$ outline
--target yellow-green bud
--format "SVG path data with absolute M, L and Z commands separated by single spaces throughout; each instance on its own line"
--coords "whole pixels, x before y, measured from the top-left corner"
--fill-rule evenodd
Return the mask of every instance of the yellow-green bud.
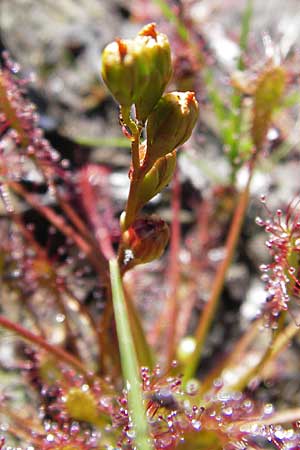
M 134 222 L 122 235 L 123 259 L 121 263 L 126 270 L 136 265 L 149 262 L 160 257 L 164 250 L 169 240 L 169 229 L 167 225 L 163 220 L 156 216 L 142 216 L 135 220 Z
M 76 387 L 72 387 L 68 392 L 66 396 L 66 408 L 69 415 L 75 420 L 84 421 L 88 422 L 92 424 L 98 424 L 99 420 L 97 405 L 96 399 L 90 391 L 84 391 L 81 389 Z
M 151 167 L 156 160 L 171 152 L 188 140 L 196 123 L 198 117 L 199 107 L 194 92 L 173 92 L 165 94 L 160 100 L 148 118 L 147 127 L 147 149 L 144 164 L 147 167 Z
M 135 40 L 123 40 L 119 39 L 107 45 L 102 54 L 102 78 L 116 100 L 122 107 L 130 107 L 141 96 L 145 89 L 149 74 L 149 67 L 145 64 L 143 56 L 143 48 L 142 43 Z
M 157 31 L 155 23 L 152 23 L 147 25 L 141 30 L 135 40 L 141 44 L 144 62 L 149 68 L 149 76 L 143 94 L 136 102 L 136 112 L 138 120 L 145 122 L 149 114 L 157 103 L 162 95 L 170 79 L 172 74 L 171 51 L 169 42 L 166 35 Z
M 146 203 L 157 194 L 171 181 L 176 165 L 176 152 L 174 151 L 170 153 L 163 157 L 158 159 L 144 177 L 140 186 L 137 192 L 138 201 L 137 204 L 137 211 Z
M 271 120 L 273 112 L 280 103 L 286 84 L 286 72 L 281 66 L 269 66 L 259 75 L 254 93 L 253 110 L 253 117 L 251 133 L 252 135 L 253 141 L 257 149 L 260 150 L 263 145 Z

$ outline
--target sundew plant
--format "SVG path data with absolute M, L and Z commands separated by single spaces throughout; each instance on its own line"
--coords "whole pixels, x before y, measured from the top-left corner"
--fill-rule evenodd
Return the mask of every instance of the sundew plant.
M 20 66 L 4 51 L 0 71 L 0 196 L 1 358 L 0 448 L 31 450 L 237 450 L 300 450 L 300 408 L 291 400 L 281 399 L 276 387 L 293 375 L 297 378 L 296 361 L 299 357 L 300 225 L 299 196 L 287 200 L 273 212 L 268 196 L 262 195 L 255 208 L 260 214 L 250 219 L 252 233 L 264 230 L 269 259 L 256 265 L 261 274 L 260 308 L 244 326 L 239 325 L 239 306 L 234 307 L 230 329 L 217 340 L 218 351 L 215 357 L 212 343 L 217 330 L 224 330 L 221 308 L 226 301 L 228 275 L 242 252 L 245 223 L 256 175 L 287 158 L 288 137 L 283 135 L 274 142 L 274 131 L 280 128 L 280 115 L 288 114 L 290 126 L 295 117 L 291 110 L 299 99 L 293 87 L 298 75 L 294 54 L 281 61 L 275 50 L 256 62 L 247 52 L 253 2 L 248 1 L 242 19 L 237 66 L 223 85 L 212 54 L 184 16 L 164 2 L 157 2 L 165 18 L 171 39 L 153 22 L 146 23 L 132 39 L 116 39 L 105 47 L 101 56 L 101 78 L 118 111 L 122 140 L 131 156 L 127 201 L 121 204 L 113 198 L 110 171 L 102 164 L 87 160 L 78 168 L 53 148 L 45 136 L 37 109 L 29 99 L 29 80 L 24 79 Z M 213 117 L 228 169 L 226 181 L 212 176 L 208 187 L 190 199 L 197 218 L 191 226 L 182 226 L 181 207 L 184 197 L 179 155 L 190 155 L 190 163 L 196 167 L 201 157 L 202 116 L 208 113 Z M 167 193 L 170 216 L 154 201 Z M 197 154 L 189 153 L 191 142 Z

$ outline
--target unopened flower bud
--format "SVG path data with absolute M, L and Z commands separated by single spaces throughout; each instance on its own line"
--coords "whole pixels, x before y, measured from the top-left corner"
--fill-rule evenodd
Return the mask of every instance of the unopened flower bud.
M 138 190 L 137 195 L 138 197 L 137 210 L 139 209 L 152 198 L 160 192 L 171 181 L 176 165 L 176 152 L 174 151 L 170 153 L 163 157 L 158 159 L 148 172 L 146 173 Z
M 102 78 L 116 100 L 122 107 L 130 107 L 143 94 L 149 74 L 149 67 L 144 63 L 142 43 L 132 40 L 123 40 L 119 39 L 106 46 L 102 54 Z
M 169 240 L 169 229 L 166 223 L 158 217 L 154 216 L 143 216 L 135 220 L 135 221 L 122 235 L 123 257 L 121 263 L 126 270 L 136 265 L 149 262 L 160 257 L 164 250 Z
M 171 53 L 169 41 L 166 35 L 157 31 L 155 24 L 152 23 L 145 26 L 139 33 L 136 39 L 137 42 L 141 44 L 144 62 L 149 68 L 149 76 L 143 94 L 136 102 L 136 108 L 137 118 L 144 123 L 148 116 L 161 97 L 171 77 L 172 73 Z
M 279 104 L 285 88 L 286 82 L 286 72 L 281 66 L 271 66 L 262 72 L 257 81 L 254 94 L 253 109 L 253 117 L 251 134 L 255 145 L 257 149 L 261 149 L 268 131 L 273 113 L 275 109 Z
M 197 121 L 199 109 L 198 103 L 193 92 L 172 92 L 164 95 L 160 100 L 148 118 L 147 129 L 147 149 L 144 164 L 150 166 L 159 158 L 171 152 L 188 140 Z

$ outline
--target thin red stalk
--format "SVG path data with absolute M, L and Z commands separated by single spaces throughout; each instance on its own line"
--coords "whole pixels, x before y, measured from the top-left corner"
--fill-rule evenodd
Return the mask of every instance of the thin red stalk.
M 191 378 L 194 374 L 201 357 L 202 350 L 204 345 L 205 339 L 209 330 L 218 304 L 219 298 L 223 289 L 226 275 L 232 261 L 240 233 L 248 203 L 249 195 L 249 189 L 251 180 L 252 170 L 251 170 L 246 187 L 244 189 L 240 195 L 234 214 L 226 242 L 225 247 L 225 257 L 219 265 L 215 277 L 211 294 L 209 299 L 205 306 L 200 318 L 195 334 L 196 344 L 195 350 L 190 357 L 185 370 L 185 379 L 186 381 Z
M 195 247 L 195 252 L 192 253 L 192 260 L 190 265 L 192 272 L 188 274 L 188 292 L 186 296 L 185 301 L 181 302 L 180 306 L 178 330 L 178 339 L 181 339 L 187 332 L 188 327 L 191 322 L 193 311 L 193 309 L 197 299 L 199 286 L 197 281 L 202 270 L 205 266 L 207 264 L 206 251 L 209 238 L 209 230 L 210 204 L 208 200 L 204 200 L 198 209 L 197 216 L 197 234 L 198 246 Z
M 64 303 L 64 300 L 61 294 L 57 288 L 57 286 L 54 286 L 52 290 L 54 295 L 55 301 L 60 312 L 64 317 L 64 324 L 66 336 L 66 342 L 69 349 L 75 354 L 78 359 L 82 359 L 80 357 L 80 353 L 78 347 L 76 336 L 74 333 L 71 325 L 71 321 L 69 313 Z
M 20 291 L 19 296 L 19 297 L 24 305 L 26 306 L 27 310 L 31 316 L 31 318 L 36 329 L 41 335 L 41 336 L 45 338 L 46 336 L 46 334 L 42 326 L 40 318 L 36 312 L 35 308 L 33 306 L 30 301 L 30 299 L 23 296 L 22 295 Z
M 118 352 L 115 351 L 118 345 L 117 340 L 113 319 L 113 314 L 112 295 L 111 288 L 109 285 L 107 288 L 107 295 L 106 302 L 104 310 L 102 314 L 99 330 L 100 341 L 102 350 L 100 356 L 100 365 L 101 373 L 105 372 L 112 376 L 113 376 L 112 370 L 113 372 L 114 370 L 116 375 L 120 373 L 121 369 L 119 357 Z
M 66 221 L 62 216 L 57 214 L 54 210 L 47 206 L 41 204 L 34 196 L 29 193 L 18 183 L 9 181 L 9 187 L 11 188 L 20 195 L 35 209 L 39 212 L 67 237 L 73 240 L 78 247 L 87 257 L 100 274 L 104 275 L 107 282 L 107 275 L 108 277 L 107 266 L 107 262 L 99 252 L 95 252 L 95 248 L 77 233 Z
M 8 196 L 8 191 L 6 185 L 1 184 L 0 189 L 0 196 L 2 200 L 4 206 L 6 210 L 7 215 L 12 218 L 12 219 L 19 229 L 23 236 L 30 244 L 34 249 L 38 255 L 44 255 L 45 252 L 43 250 L 37 243 L 33 238 L 32 234 L 24 225 L 19 215 L 14 212 L 12 205 Z M 21 291 L 13 286 L 11 287 L 18 291 L 19 296 L 22 300 L 22 301 L 31 317 L 35 326 L 42 336 L 45 337 L 44 331 L 37 315 L 28 298 L 22 295 Z
M 110 346 L 104 336 L 107 330 L 103 325 L 108 324 L 110 322 L 102 319 L 102 324 L 97 325 L 95 321 L 85 308 L 85 316 L 88 313 L 89 318 L 98 337 L 99 356 L 103 361 L 105 352 L 109 350 Z M 20 219 L 16 214 L 12 214 L 16 222 L 25 238 L 28 239 L 36 252 L 39 258 L 48 261 L 47 255 L 45 251 L 33 238 L 31 233 L 24 225 Z M 54 225 L 64 233 L 65 229 L 65 221 L 52 210 L 50 208 L 44 207 L 45 217 Z M 39 210 L 41 205 L 29 194 L 27 194 L 17 183 L 17 187 L 21 188 L 20 195 L 23 195 L 26 201 L 31 201 L 32 206 Z M 103 267 L 99 267 L 99 263 L 96 259 L 94 266 L 97 266 L 100 277 L 103 275 Z M 76 297 L 64 286 L 64 290 L 76 300 Z M 111 305 L 106 308 L 111 318 L 112 309 Z M 81 312 L 84 308 L 77 298 L 77 301 L 80 305 Z M 71 238 L 73 229 L 69 227 L 71 236 Z M 82 248 L 83 252 L 86 248 L 86 245 Z M 107 305 L 110 301 L 108 298 Z M 14 183 L 14 188 L 16 183 Z M 104 275 L 106 275 L 105 271 Z
M 199 245 L 201 254 L 205 250 L 208 243 L 209 237 L 209 222 L 210 212 L 211 206 L 210 208 L 210 203 L 206 198 L 201 204 L 200 208 L 198 210 L 197 220 Z
M 106 259 L 96 246 L 86 241 L 81 235 L 77 233 L 75 229 L 69 225 L 67 223 L 63 217 L 59 215 L 53 210 L 47 206 L 43 205 L 30 194 L 25 191 L 19 183 L 9 182 L 9 186 L 25 199 L 30 205 L 38 211 L 58 229 L 66 236 L 73 240 L 80 250 L 84 252 L 97 271 L 100 277 L 104 282 L 109 291 L 110 285 L 108 273 L 108 264 Z M 115 354 L 111 351 L 111 342 L 107 339 L 108 330 L 111 324 L 112 313 L 111 296 L 107 300 L 105 309 L 101 323 L 98 328 L 98 336 L 101 343 L 100 363 L 102 372 L 108 366 L 106 362 L 107 360 L 115 357 Z
M 41 434 L 44 433 L 44 429 L 41 424 L 41 423 L 36 421 L 34 416 L 30 417 L 24 417 L 12 410 L 10 408 L 5 402 L 3 402 L 0 407 L 0 411 L 1 411 L 6 414 L 5 415 L 11 419 L 18 428 L 19 429 L 21 429 L 26 433 L 30 434 L 33 430 L 37 433 Z
M 59 204 L 61 208 L 74 226 L 75 226 L 80 233 L 85 239 L 94 244 L 95 244 L 95 240 L 87 227 L 76 212 L 71 206 L 68 202 L 66 202 L 56 191 L 56 197 Z M 92 206 L 95 207 L 95 201 Z
M 176 292 L 179 279 L 179 272 L 178 257 L 180 246 L 180 221 L 179 217 L 180 211 L 180 186 L 177 173 L 175 171 L 174 179 L 172 201 L 171 207 L 172 209 L 171 237 L 170 242 L 170 253 L 168 266 L 169 270 L 167 276 L 168 280 L 169 292 L 162 316 L 167 318 L 167 323 L 164 321 L 158 320 L 152 331 L 149 334 L 149 340 L 153 345 L 158 344 L 164 331 L 170 337 L 172 332 L 171 340 L 166 347 L 166 361 L 172 360 L 171 354 L 174 354 L 175 343 L 176 339 L 173 333 L 176 333 L 177 323 L 177 297 Z M 174 324 L 170 323 L 174 320 Z
M 52 190 L 55 194 L 56 199 L 59 205 L 66 216 L 81 235 L 83 237 L 95 248 L 97 243 L 93 236 L 90 232 L 88 228 L 80 217 L 71 205 L 63 199 L 58 190 L 52 176 L 49 174 L 49 170 L 48 161 L 46 164 L 41 160 L 33 156 L 32 159 L 36 165 L 36 167 L 42 172 L 46 184 L 51 187 Z M 104 256 L 100 254 L 100 259 L 103 259 L 105 255 Z M 100 252 L 100 245 L 96 252 Z
M 47 342 L 44 338 L 33 333 L 25 328 L 19 324 L 13 322 L 8 319 L 2 315 L 0 315 L 0 326 L 1 326 L 16 333 L 21 337 L 36 345 L 50 353 L 56 357 L 60 361 L 71 366 L 84 375 L 88 380 L 92 380 L 94 378 L 80 361 L 72 355 L 61 348 Z
M 12 219 L 17 225 L 19 229 L 24 237 L 30 244 L 34 249 L 39 259 L 46 262 L 50 267 L 52 267 L 46 252 L 38 243 L 34 238 L 32 233 L 24 225 L 19 215 L 7 209 L 7 213 L 12 217 Z M 65 325 L 67 336 L 67 338 L 71 344 L 77 356 L 79 355 L 78 348 L 74 334 L 71 327 L 70 322 L 69 315 L 64 303 L 63 299 L 59 292 L 54 279 L 53 280 L 53 285 L 52 289 L 58 306 L 61 311 L 65 317 Z M 26 300 L 26 305 L 29 311 L 33 316 L 34 322 L 43 336 L 45 336 L 43 331 L 34 312 Z
M 21 438 L 28 442 L 37 446 L 37 448 L 41 448 L 42 443 L 41 439 L 32 435 L 32 431 L 35 431 L 33 430 L 23 430 L 18 426 L 19 424 L 20 423 L 16 424 L 16 423 L 13 425 L 8 425 L 7 431 L 10 435 L 14 436 L 19 439 Z
M 185 290 L 186 293 L 184 297 L 184 301 L 180 305 L 179 313 L 177 323 L 177 328 L 176 333 L 178 341 L 184 337 L 187 333 L 193 312 L 197 299 L 197 292 L 198 288 L 194 286 L 194 282 L 190 280 L 189 284 Z
M 93 187 L 86 176 L 80 176 L 80 183 L 82 195 L 81 197 L 83 205 L 85 209 L 88 214 L 89 219 L 95 231 L 95 236 L 99 247 L 107 260 L 115 258 L 115 252 L 114 252 L 110 236 L 109 231 L 102 221 L 102 219 L 95 206 L 97 203 L 97 198 L 94 191 Z
M 71 344 L 72 348 L 78 357 L 79 354 L 75 337 L 70 324 L 70 318 L 58 288 L 55 281 L 55 277 L 51 277 L 49 283 L 46 287 L 53 293 L 58 308 L 65 318 L 64 323 L 65 330 L 67 338 L 67 341 Z M 33 247 L 37 254 L 37 259 L 39 259 L 51 268 L 52 268 L 51 264 L 47 255 L 45 251 L 39 245 L 35 240 L 31 232 L 23 225 L 21 220 L 17 220 L 19 228 L 23 235 L 27 240 Z M 26 298 L 26 305 L 33 316 L 34 322 L 41 334 L 45 337 L 45 335 L 40 325 L 38 317 Z
M 89 322 L 90 326 L 94 333 L 97 340 L 97 344 L 99 356 L 99 360 L 100 360 L 100 356 L 102 352 L 102 343 L 101 334 L 99 329 L 99 325 L 93 316 L 90 312 L 86 307 L 69 288 L 65 285 L 61 287 L 63 293 L 67 296 L 71 298 L 76 304 L 79 310 L 80 314 L 84 315 L 87 319 Z
M 37 242 L 33 237 L 32 233 L 26 228 L 19 217 L 17 218 L 14 214 L 13 218 L 17 224 L 21 232 L 25 238 L 30 244 L 34 249 L 37 255 L 38 259 L 45 262 L 50 267 L 52 267 L 49 258 L 44 250 Z M 76 340 L 73 333 L 71 328 L 69 315 L 62 298 L 56 283 L 53 287 L 54 295 L 57 303 L 62 313 L 65 317 L 65 325 L 66 329 L 67 337 L 72 344 L 72 346 L 76 352 L 76 355 L 79 355 Z M 35 320 L 35 324 L 42 335 L 45 337 L 44 333 L 41 327 L 38 319 L 33 309 L 30 304 L 26 300 L 26 304 L 29 309 Z M 55 279 L 53 281 L 55 284 Z

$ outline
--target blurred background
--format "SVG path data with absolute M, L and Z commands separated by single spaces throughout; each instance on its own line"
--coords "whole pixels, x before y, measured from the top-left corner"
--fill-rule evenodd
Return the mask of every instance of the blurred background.
M 241 18 L 246 2 L 239 0 L 134 0 L 62 0 L 55 2 L 48 0 L 1 0 L 0 9 L 0 48 L 8 50 L 13 58 L 20 63 L 25 74 L 34 74 L 31 94 L 41 113 L 41 125 L 50 136 L 51 131 L 58 133 L 56 146 L 62 147 L 60 143 L 63 137 L 82 142 L 91 138 L 110 138 L 119 136 L 119 129 L 117 121 L 117 108 L 101 82 L 99 72 L 101 51 L 106 44 L 116 37 L 132 37 L 146 22 L 153 21 L 158 23 L 160 29 L 169 35 L 172 42 L 173 58 L 178 67 L 173 80 L 178 85 L 179 78 L 186 78 L 190 75 L 202 77 L 195 72 L 188 47 L 178 37 L 174 17 L 170 16 L 170 11 L 182 19 L 190 31 L 190 36 L 198 47 L 199 53 L 206 52 L 213 58 L 213 62 L 225 78 L 233 69 L 239 52 L 238 41 L 241 24 Z M 279 0 L 255 0 L 251 26 L 250 45 L 257 62 L 263 57 L 269 36 L 280 48 L 281 56 L 285 57 L 299 40 L 300 26 L 300 12 L 298 0 L 287 0 L 283 3 Z M 98 160 L 116 158 L 127 165 L 127 160 L 123 153 L 117 157 L 114 150 L 107 150 L 100 140 L 102 147 L 101 152 L 94 149 L 92 157 Z M 73 149 L 64 141 L 64 153 Z

